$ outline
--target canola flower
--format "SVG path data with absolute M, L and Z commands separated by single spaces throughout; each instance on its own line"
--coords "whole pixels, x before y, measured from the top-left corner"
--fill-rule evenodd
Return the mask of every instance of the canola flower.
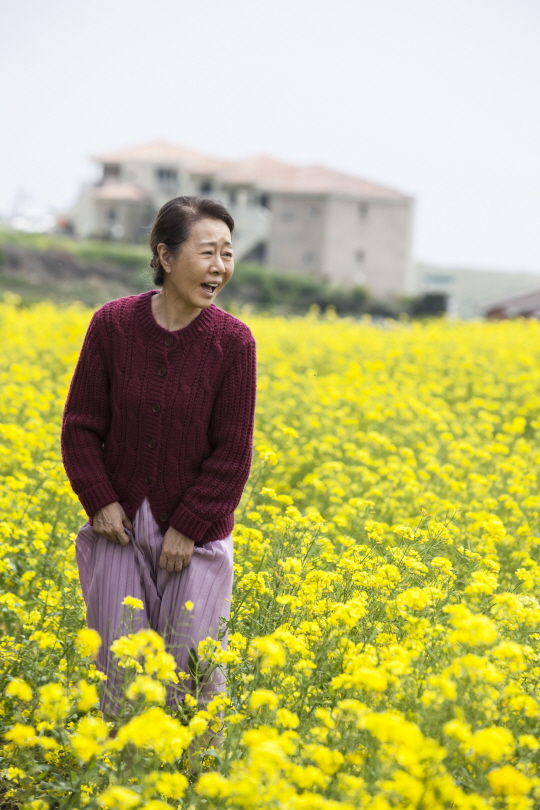
M 259 386 L 254 465 L 237 517 L 235 532 L 235 581 L 227 651 L 210 638 L 193 655 L 194 672 L 180 673 L 155 632 L 129 633 L 112 646 L 125 675 L 124 713 L 116 729 L 98 713 L 98 693 L 102 679 L 94 664 L 100 636 L 85 627 L 73 546 L 75 534 L 85 517 L 63 473 L 58 444 L 62 405 L 90 314 L 82 305 L 20 307 L 15 297 L 6 295 L 0 306 L 0 622 L 0 793 L 4 806 L 29 810 L 212 808 L 279 808 L 337 810 L 540 808 L 540 645 L 540 499 L 537 476 L 540 453 L 540 325 L 533 322 L 486 323 L 371 324 L 314 313 L 304 318 L 246 316 L 258 342 Z M 227 668 L 227 694 L 199 706 L 192 674 L 202 666 Z M 189 694 L 177 713 L 165 708 L 166 684 L 182 682 Z M 127 603 L 134 613 L 144 607 L 133 598 Z M 214 733 L 223 734 L 223 744 L 213 749 Z

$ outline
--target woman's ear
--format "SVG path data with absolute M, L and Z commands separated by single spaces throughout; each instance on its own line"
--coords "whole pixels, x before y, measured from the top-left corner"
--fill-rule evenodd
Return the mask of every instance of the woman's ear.
M 160 262 L 165 272 L 171 272 L 171 255 L 167 245 L 163 243 L 159 243 L 157 246 L 157 250 Z

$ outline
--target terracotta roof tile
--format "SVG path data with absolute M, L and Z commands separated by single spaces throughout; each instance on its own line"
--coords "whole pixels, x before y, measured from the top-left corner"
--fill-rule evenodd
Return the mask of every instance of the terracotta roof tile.
M 536 288 L 529 291 L 510 296 L 490 302 L 484 306 L 484 312 L 503 311 L 509 317 L 514 317 L 522 313 L 531 312 L 540 312 L 540 289 Z
M 221 182 L 233 184 L 257 184 L 267 186 L 286 183 L 289 177 L 297 171 L 299 167 L 278 160 L 268 156 L 253 156 L 233 163 L 218 173 Z
M 364 197 L 401 198 L 407 196 L 396 190 L 323 166 L 300 166 L 284 162 L 265 155 L 255 156 L 237 161 L 223 160 L 168 142 L 156 142 L 97 156 L 96 160 L 103 163 L 121 163 L 130 161 L 141 162 L 182 164 L 190 173 L 215 175 L 220 182 L 233 185 L 237 184 L 254 185 L 264 190 L 280 192 L 320 194 L 334 194 Z
M 182 147 L 170 142 L 160 141 L 94 156 L 95 161 L 102 163 L 144 162 L 157 163 L 182 164 L 190 171 L 194 173 L 212 173 L 229 165 L 229 161 L 218 159 L 201 152 Z
M 139 202 L 149 199 L 149 195 L 143 190 L 134 184 L 126 183 L 111 183 L 94 187 L 93 192 L 94 198 L 99 200 L 132 201 Z
M 282 162 L 264 155 L 249 158 L 237 162 L 219 173 L 219 179 L 226 183 L 252 183 L 270 190 L 296 193 L 329 194 L 340 194 L 357 196 L 401 198 L 405 195 L 395 190 L 322 166 L 299 166 Z
M 285 190 L 290 191 L 317 192 L 349 195 L 356 196 L 400 198 L 406 196 L 395 189 L 387 187 L 322 166 L 313 165 L 300 169 L 296 175 L 291 178 L 291 182 Z

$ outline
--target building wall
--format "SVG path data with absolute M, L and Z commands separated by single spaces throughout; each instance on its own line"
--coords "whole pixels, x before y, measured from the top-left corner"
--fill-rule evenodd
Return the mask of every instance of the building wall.
M 402 295 L 406 293 L 412 293 L 414 288 L 414 269 L 411 252 L 413 211 L 413 201 L 408 198 L 393 200 L 377 200 L 370 203 L 366 219 L 366 262 L 367 284 L 374 295 L 382 297 Z
M 94 191 L 95 187 L 91 185 L 85 185 L 82 188 L 70 215 L 74 225 L 77 236 L 84 239 L 93 236 L 96 232 L 97 225 L 96 220 L 97 212 L 94 197 Z
M 147 226 L 159 208 L 170 199 L 181 194 L 192 194 L 197 193 L 196 181 L 183 171 L 182 166 L 169 163 L 159 164 L 136 162 L 126 162 L 118 165 L 118 174 L 104 176 L 103 185 L 131 183 L 144 190 L 151 197 L 151 202 L 137 202 L 117 200 L 106 201 L 94 198 L 95 186 L 87 186 L 83 188 L 72 212 L 72 216 L 77 234 L 82 237 L 95 236 L 110 239 L 112 223 L 110 212 L 115 211 L 115 221 L 122 226 L 123 236 L 112 236 L 125 241 L 139 241 L 141 234 L 141 229 Z M 159 181 L 156 171 L 160 167 L 177 171 L 177 181 Z
M 189 179 L 178 164 L 159 164 L 136 162 L 127 162 L 121 165 L 121 181 L 133 183 L 151 195 L 157 207 L 161 207 L 163 203 L 175 196 L 192 193 Z M 156 173 L 159 168 L 177 171 L 177 181 L 159 181 Z
M 367 220 L 368 204 L 364 201 L 359 201 L 355 199 L 332 196 L 327 201 L 325 226 L 324 275 L 333 283 L 350 287 L 368 285 L 367 260 Z
M 123 241 L 138 242 L 144 237 L 145 232 L 153 218 L 155 211 L 149 203 L 139 203 L 127 201 L 116 201 L 98 200 L 95 205 L 96 217 L 94 231 L 92 235 L 107 239 L 111 238 Z
M 318 195 L 299 195 L 272 193 L 270 197 L 271 222 L 269 227 L 267 265 L 277 270 L 298 272 L 318 278 L 324 278 L 325 269 L 324 262 L 324 235 L 327 203 L 325 197 Z
M 326 196 L 290 195 L 273 193 L 271 197 L 272 222 L 270 228 L 267 263 L 271 268 L 299 272 L 325 279 L 333 284 L 343 284 L 349 287 L 366 285 L 373 295 L 381 297 L 402 295 L 413 290 L 411 246 L 412 216 L 412 201 L 406 198 L 400 200 L 360 199 L 330 195 Z

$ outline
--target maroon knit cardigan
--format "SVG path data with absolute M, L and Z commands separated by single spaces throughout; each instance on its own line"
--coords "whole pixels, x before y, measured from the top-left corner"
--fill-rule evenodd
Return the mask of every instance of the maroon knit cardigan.
M 256 385 L 256 344 L 248 326 L 211 303 L 186 327 L 172 332 L 158 325 L 151 310 L 151 297 L 158 289 L 108 302 L 93 314 L 71 383 L 63 415 L 61 443 L 63 461 L 70 483 L 90 518 L 103 506 L 118 500 L 131 520 L 145 496 L 163 533 L 170 525 L 198 543 L 224 538 L 233 530 L 234 514 L 249 474 L 251 464 Z

